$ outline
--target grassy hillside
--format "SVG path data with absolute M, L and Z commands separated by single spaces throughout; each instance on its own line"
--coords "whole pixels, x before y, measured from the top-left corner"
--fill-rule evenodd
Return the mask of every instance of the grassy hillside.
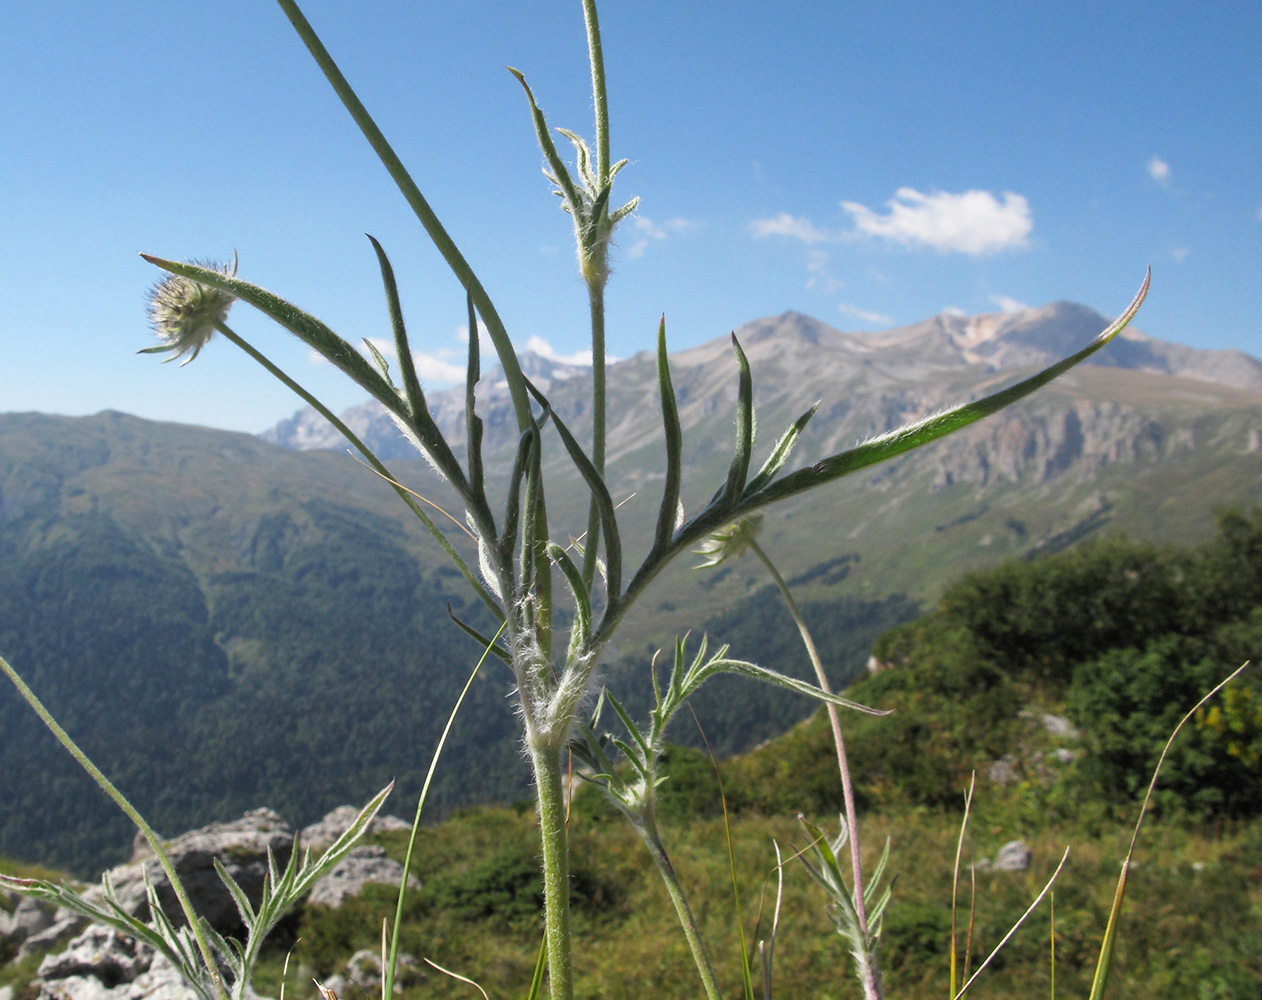
M 1061 995 L 1085 996 L 1141 793 L 1168 732 L 1201 692 L 1262 648 L 1262 513 L 1225 515 L 1214 538 L 1192 550 L 1113 539 L 1037 561 L 1016 561 L 956 581 L 931 613 L 884 632 L 874 644 L 880 670 L 851 684 L 850 697 L 896 711 L 886 718 L 845 717 L 869 865 L 888 839 L 897 880 L 880 947 L 888 997 L 941 997 L 948 977 L 952 865 L 970 773 L 978 779 L 963 864 L 994 858 L 1003 843 L 1021 838 L 1033 853 L 1028 872 L 977 871 L 971 965 L 995 946 L 1043 885 L 1068 845 L 1071 859 L 1055 890 L 1056 982 Z M 1255 669 L 1194 719 L 1170 755 L 1131 876 L 1110 996 L 1140 998 L 1188 996 L 1253 1000 L 1262 981 L 1262 681 Z M 808 842 L 795 813 L 835 831 L 841 792 L 821 712 L 777 739 L 718 765 L 695 747 L 672 747 L 658 804 L 667 846 L 692 900 L 726 995 L 740 995 L 739 925 L 749 946 L 767 933 L 775 887 L 775 843 L 788 859 L 775 961 L 776 996 L 854 997 L 846 948 L 829 921 L 824 901 L 793 856 Z M 402 949 L 471 977 L 495 996 L 525 995 L 537 951 L 542 917 L 534 810 L 524 799 L 518 806 L 471 808 L 424 832 L 412 864 L 422 886 L 407 899 Z M 660 882 L 640 841 L 594 788 L 580 785 L 570 812 L 580 996 L 596 998 L 696 997 L 695 972 Z M 352 951 L 377 948 L 382 920 L 393 912 L 393 893 L 371 888 L 338 911 L 309 907 L 292 933 L 279 941 L 258 985 L 275 996 L 286 954 L 290 954 L 290 985 L 339 972 Z M 1009 944 L 972 993 L 979 998 L 1051 996 L 1051 907 L 1044 904 Z M 404 979 L 406 996 L 465 998 L 469 987 L 425 967 Z M 462 780 L 483 764 L 455 755 L 443 761 L 440 781 Z M 722 703 L 693 705 L 702 724 L 720 730 Z M 727 625 L 754 636 L 767 622 L 752 615 Z M 965 867 L 960 922 L 966 928 L 973 887 Z M 735 902 L 724 822 L 726 805 L 740 905 Z M 396 832 L 379 841 L 402 861 L 406 838 Z M 33 970 L 7 969 L 0 981 L 18 983 Z M 405 813 L 411 793 L 403 792 L 392 808 Z M 368 1000 L 351 987 L 343 1000 Z
M 440 725 L 478 651 L 448 619 L 448 611 L 480 623 L 463 582 L 387 487 L 344 454 L 287 452 L 248 436 L 148 422 L 108 412 L 81 420 L 26 414 L 0 415 L 0 650 L 162 830 L 186 829 L 268 804 L 301 824 L 395 776 L 404 795 L 415 793 Z M 966 479 L 960 455 L 930 452 L 922 465 L 899 461 L 769 516 L 761 541 L 793 583 L 837 685 L 863 672 L 873 640 L 941 594 L 949 573 L 1012 556 L 1069 548 L 1118 524 L 1131 524 L 1140 538 L 1203 538 L 1212 504 L 1255 488 L 1260 454 L 1240 450 L 1247 405 L 1228 406 L 1188 429 L 1175 411 L 1193 403 L 1170 403 L 1146 424 L 1153 448 L 1085 479 L 1078 465 L 1038 486 L 995 474 L 984 488 Z M 806 678 L 811 674 L 778 600 L 767 600 L 765 574 L 753 560 L 700 574 L 680 558 L 633 613 L 601 674 L 634 711 L 647 706 L 650 656 L 680 628 L 707 632 L 741 656 Z M 127 826 L 10 692 L 0 690 L 0 724 L 11 737 L 0 748 L 0 852 L 91 871 L 126 854 Z M 519 797 L 527 790 L 516 729 L 504 698 L 511 680 L 493 665 L 480 681 L 447 753 L 469 766 L 439 781 L 432 802 L 435 818 L 460 805 Z M 719 753 L 743 752 L 791 727 L 812 709 L 805 699 L 722 679 L 694 705 Z M 1091 370 L 1072 392 L 1123 392 L 1136 372 Z M 1065 407 L 1052 386 L 1046 411 L 1021 411 L 1014 427 L 1039 428 Z M 561 533 L 577 491 L 558 488 L 549 506 Z M 629 533 L 652 512 L 634 499 L 619 511 Z M 695 468 L 725 461 L 726 444 L 696 451 Z M 399 473 L 438 500 L 415 463 Z M 682 727 L 675 739 L 700 746 L 699 733 Z M 943 468 L 964 477 L 936 484 Z M 964 435 L 965 456 L 980 444 Z M 1177 443 L 1188 432 L 1197 448 Z

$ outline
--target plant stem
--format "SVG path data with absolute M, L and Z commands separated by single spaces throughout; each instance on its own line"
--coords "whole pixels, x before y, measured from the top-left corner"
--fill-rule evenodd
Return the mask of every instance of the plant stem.
M 673 903 L 702 981 L 708 1000 L 722 1000 L 710 961 L 697 927 L 696 922 L 675 870 L 657 830 L 655 820 L 646 816 L 642 824 L 635 824 L 657 867 Z
M 529 752 L 536 783 L 540 818 L 544 877 L 546 934 L 549 977 L 549 993 L 552 1000 L 573 1000 L 572 942 L 570 924 L 568 845 L 566 826 L 566 797 L 564 791 L 564 775 L 559 752 L 545 741 L 543 746 L 536 746 L 534 740 L 529 740 Z
M 597 232 L 605 232 L 596 246 L 586 246 L 580 236 L 580 253 L 583 257 L 583 273 L 588 288 L 593 358 L 593 439 L 592 462 L 599 475 L 604 477 L 606 442 L 606 368 L 604 291 L 608 276 L 608 234 L 598 218 L 590 221 Z M 583 0 L 592 83 L 596 138 L 596 177 L 598 187 L 609 184 L 610 150 L 607 95 L 600 30 L 595 0 Z M 594 579 L 600 532 L 600 520 L 597 504 L 594 498 L 589 510 L 587 541 L 584 553 L 583 578 L 589 589 Z M 608 216 L 608 206 L 599 209 L 602 216 Z M 588 258 L 594 255 L 598 257 L 593 267 Z M 610 594 L 611 604 L 617 595 Z
M 588 284 L 593 354 L 593 439 L 592 462 L 600 476 L 604 477 L 606 445 L 606 365 L 604 284 L 602 280 L 599 284 L 592 282 Z M 583 567 L 583 578 L 589 589 L 594 578 L 601 523 L 598 505 L 593 497 L 589 512 Z M 610 595 L 611 601 L 617 595 Z
M 854 904 L 860 930 L 866 943 L 869 934 L 865 900 L 860 839 L 853 789 L 837 707 L 831 703 L 826 703 L 842 784 L 844 805 L 849 832 L 849 843 L 854 884 Z M 796 603 L 784 579 L 756 540 L 750 540 L 750 548 L 769 571 L 783 596 L 803 641 L 815 671 L 820 690 L 831 695 L 831 688 L 812 637 Z M 878 971 L 870 960 L 865 962 L 863 985 L 866 1000 L 881 1000 L 882 994 Z
M 601 40 L 595 0 L 582 0 L 587 32 L 596 121 L 597 177 L 602 184 L 607 182 L 610 163 L 610 152 L 607 97 Z

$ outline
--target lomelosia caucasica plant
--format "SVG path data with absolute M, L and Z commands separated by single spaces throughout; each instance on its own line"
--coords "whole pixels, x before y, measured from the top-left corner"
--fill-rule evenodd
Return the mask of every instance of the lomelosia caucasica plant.
M 341 430 L 375 472 L 394 487 L 501 626 L 495 639 L 460 621 L 456 624 L 510 668 L 537 799 L 545 898 L 545 946 L 541 963 L 552 1000 L 571 1000 L 575 991 L 570 915 L 565 776 L 573 752 L 643 838 L 666 882 L 708 998 L 720 994 L 689 906 L 656 827 L 655 797 L 665 729 L 692 693 L 717 674 L 733 673 L 807 694 L 836 707 L 869 712 L 877 711 L 696 641 L 677 640 L 664 685 L 655 674 L 656 707 L 643 727 L 631 719 L 611 692 L 603 701 L 619 716 L 628 737 L 612 741 L 597 734 L 592 709 L 597 666 L 619 624 L 667 564 L 719 531 L 766 508 L 947 435 L 1019 400 L 1104 347 L 1134 316 L 1147 292 L 1148 280 L 1118 319 L 1078 352 L 1009 388 L 923 419 L 791 472 L 790 458 L 816 407 L 808 405 L 756 465 L 753 373 L 734 335 L 736 430 L 730 466 L 700 509 L 685 510 L 681 498 L 683 437 L 669 362 L 665 318 L 657 325 L 656 358 L 666 469 L 652 536 L 626 547 L 606 477 L 606 368 L 604 299 L 612 238 L 639 201 L 614 198 L 614 182 L 628 161 L 612 159 L 600 30 L 594 0 L 583 0 L 595 113 L 594 142 L 548 124 L 524 76 L 515 69 L 544 159 L 545 174 L 573 225 L 579 269 L 589 300 L 593 371 L 591 440 L 579 440 L 522 370 L 511 338 L 488 292 L 294 1 L 277 2 L 388 172 L 465 294 L 469 329 L 465 406 L 466 442 L 462 453 L 438 430 L 417 372 L 391 263 L 383 246 L 370 237 L 379 264 L 397 357 L 397 372 L 367 340 L 366 354 L 298 306 L 239 276 L 237 264 L 190 263 L 144 255 L 167 274 L 151 295 L 151 318 L 162 343 L 149 349 L 191 362 L 217 333 L 250 354 Z M 259 310 L 318 352 L 376 400 L 457 497 L 477 552 L 474 559 L 333 413 L 226 325 L 229 309 L 237 299 Z M 481 449 L 479 324 L 488 332 L 509 390 L 519 441 L 507 482 L 489 490 Z M 591 495 L 586 530 L 581 539 L 557 538 L 549 526 L 544 450 L 560 448 Z M 227 984 L 212 977 L 201 985 L 207 997 L 239 992 L 243 970 Z M 866 997 L 880 996 L 879 976 L 867 968 L 860 975 Z M 624 550 L 648 550 L 639 565 L 624 565 Z M 554 130 L 572 146 L 571 162 L 558 150 Z M 859 915 L 864 913 L 864 887 L 855 885 Z M 210 945 L 176 936 L 186 950 Z M 277 873 L 276 885 L 283 889 L 290 873 Z

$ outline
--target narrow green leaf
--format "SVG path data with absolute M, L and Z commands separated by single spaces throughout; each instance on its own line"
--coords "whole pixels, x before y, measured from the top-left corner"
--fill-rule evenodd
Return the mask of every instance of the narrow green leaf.
M 592 163 L 591 151 L 586 142 L 580 135 L 566 128 L 558 127 L 555 130 L 569 140 L 576 150 L 576 165 L 584 186 L 590 191 L 596 189 L 599 185 Z
M 771 453 L 759 471 L 744 490 L 745 496 L 752 496 L 770 482 L 787 460 L 806 426 L 814 415 L 820 405 L 818 401 L 804 413 L 788 428 L 777 442 Z
M 808 683 L 746 661 L 716 658 L 708 663 L 699 674 L 695 686 L 699 686 L 711 676 L 720 673 L 728 673 L 749 677 L 826 702 L 876 716 L 889 715 L 892 711 L 871 708 L 832 693 L 827 693 Z
M 477 317 L 472 295 L 466 293 L 468 319 L 469 341 L 466 383 L 465 415 L 466 421 L 466 447 L 470 489 L 485 502 L 484 470 L 481 449 L 483 433 L 483 423 L 475 410 L 475 387 L 480 378 L 480 349 Z
M 367 338 L 363 338 L 364 345 L 371 355 L 379 370 L 382 376 L 391 387 L 397 391 L 389 372 L 389 364 L 387 360 L 372 342 Z
M 1088 358 L 1103 347 L 1129 323 L 1146 297 L 1150 282 L 1150 271 L 1136 296 L 1124 313 L 1084 349 L 1005 390 L 910 424 L 792 473 L 762 489 L 744 508 L 760 507 L 807 491 L 864 468 L 934 441 L 1000 410 L 1024 397 Z
M 511 666 L 512 661 L 509 652 L 476 629 L 457 618 L 449 605 L 448 610 L 449 616 L 455 624 L 484 647 L 489 648 L 494 655 Z
M 385 290 L 397 356 L 407 401 L 414 417 L 429 412 L 417 374 L 407 334 L 393 268 L 384 250 L 377 239 L 369 234 L 369 239 L 377 256 Z
M 550 659 L 552 654 L 553 610 L 552 563 L 547 552 L 549 537 L 544 478 L 538 466 L 537 454 L 535 461 L 537 484 L 535 495 L 534 539 L 533 546 L 536 621 L 539 632 L 538 637 L 543 656 Z
M 723 493 L 722 505 L 726 508 L 735 504 L 745 490 L 750 462 L 755 431 L 752 398 L 752 376 L 747 359 L 733 332 L 731 338 L 739 368 L 739 376 L 736 427 L 736 441 L 734 454 Z
M 541 942 L 530 988 L 526 1000 L 537 1000 L 540 996 L 546 967 L 547 939 L 545 935 Z
M 517 542 L 517 536 L 521 515 L 521 486 L 530 466 L 532 449 L 538 450 L 540 437 L 538 425 L 532 420 L 531 425 L 521 434 L 508 485 L 504 529 L 499 543 L 501 559 L 506 560 L 512 558 Z
M 470 674 L 450 713 L 431 758 L 415 812 L 403 863 L 403 874 L 398 893 L 392 934 L 387 954 L 383 954 L 383 1000 L 391 1000 L 398 955 L 399 932 L 402 922 L 404 901 L 410 877 L 412 857 L 423 811 L 432 781 L 456 717 L 459 712 L 495 641 L 501 636 L 507 623 L 502 623 L 494 638 L 485 648 Z M 383 952 L 386 951 L 383 927 Z
M 616 607 L 620 597 L 621 579 L 621 545 L 614 505 L 602 477 L 564 423 L 551 408 L 547 400 L 531 382 L 527 379 L 528 388 L 551 418 L 572 460 L 587 484 L 599 512 L 606 548 L 605 572 L 607 593 L 606 616 L 610 615 L 610 609 Z
M 566 551 L 560 546 L 554 543 L 549 543 L 547 549 L 548 555 L 561 570 L 575 601 L 575 617 L 571 633 L 570 653 L 571 657 L 585 647 L 590 633 L 591 619 L 591 606 L 590 595 L 582 579 L 580 572 Z
M 523 87 L 529 102 L 537 139 L 554 178 L 563 192 L 563 199 L 575 210 L 582 209 L 582 200 L 556 147 L 552 140 L 545 116 L 537 104 L 530 88 L 521 72 L 510 66 L 509 70 Z
M 664 313 L 659 324 L 657 342 L 657 371 L 666 449 L 666 469 L 662 500 L 659 512 L 655 534 L 654 551 L 665 551 L 675 530 L 682 478 L 682 432 L 676 396 L 673 387 L 666 344 Z
M 636 196 L 623 206 L 610 214 L 610 222 L 611 226 L 615 225 L 620 222 L 635 211 L 638 207 L 640 201 L 640 197 Z
M 235 903 L 243 923 L 247 928 L 255 923 L 255 912 L 245 892 L 222 864 L 217 857 L 212 856 L 213 868 Z M 265 893 L 267 890 L 267 883 L 265 882 Z
M 418 218 L 430 239 L 463 287 L 473 296 L 476 306 L 486 322 L 489 334 L 496 347 L 513 402 L 520 431 L 529 423 L 529 405 L 520 365 L 510 339 L 493 303 L 479 279 L 438 219 L 419 189 L 303 14 L 294 0 L 277 0 L 306 47 Z
M 628 713 L 612 694 L 608 692 L 607 697 L 610 704 L 614 709 L 629 734 L 635 741 L 638 746 L 642 760 L 646 763 L 652 761 L 654 756 L 649 745 Z

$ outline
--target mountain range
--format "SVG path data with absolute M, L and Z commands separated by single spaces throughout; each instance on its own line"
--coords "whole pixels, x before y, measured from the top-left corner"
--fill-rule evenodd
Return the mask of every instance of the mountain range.
M 1105 350 L 1025 401 L 933 446 L 858 475 L 768 513 L 765 535 L 788 570 L 800 574 L 819 561 L 822 537 L 831 557 L 867 561 L 867 572 L 812 577 L 812 595 L 902 593 L 931 598 L 952 574 L 1005 557 L 1046 552 L 1113 527 L 1150 539 L 1192 541 L 1210 531 L 1214 505 L 1252 505 L 1262 497 L 1262 361 L 1241 352 L 1193 349 L 1128 329 Z M 845 333 L 795 311 L 749 323 L 734 332 L 752 366 L 758 428 L 769 442 L 810 404 L 821 403 L 790 464 L 804 465 L 959 402 L 997 389 L 1086 346 L 1109 322 L 1085 306 L 1060 301 L 1040 308 L 970 317 L 948 313 L 883 333 Z M 620 511 L 636 534 L 651 525 L 664 464 L 654 358 L 644 352 L 609 366 L 609 475 L 616 500 L 635 496 Z M 686 504 L 704 503 L 730 460 L 737 366 L 727 337 L 670 355 L 684 437 Z M 676 567 L 659 586 L 664 603 L 685 612 L 669 626 L 723 609 L 757 586 L 733 571 L 717 582 Z M 523 365 L 579 439 L 590 432 L 590 371 L 524 354 Z M 479 404 L 485 426 L 484 453 L 506 465 L 516 444 L 516 426 L 498 370 L 479 382 Z M 416 457 L 378 404 L 369 402 L 342 415 L 380 454 L 394 461 Z M 308 409 L 262 435 L 285 448 L 345 448 L 334 429 Z M 454 444 L 464 443 L 462 387 L 429 394 L 435 419 Z M 582 531 L 581 503 L 563 510 L 571 490 L 561 489 L 562 524 L 574 533 Z M 577 483 L 577 477 L 554 449 L 552 476 Z
M 176 831 L 268 804 L 301 825 L 398 777 L 398 802 L 414 801 L 434 742 L 477 651 L 447 620 L 448 608 L 485 627 L 460 578 L 388 488 L 352 460 L 315 415 L 301 411 L 263 437 L 151 422 L 112 412 L 82 418 L 0 413 L 0 651 L 161 830 Z M 1113 529 L 1154 541 L 1196 541 L 1209 535 L 1219 506 L 1254 507 L 1262 497 L 1262 362 L 1238 352 L 1198 351 L 1131 333 L 1020 404 L 947 439 L 768 511 L 760 541 L 798 594 L 837 685 L 863 669 L 874 636 L 932 602 L 950 579 L 971 568 L 1051 552 Z M 1083 306 L 1061 303 L 1019 313 L 971 317 L 944 315 L 882 334 L 846 334 L 797 312 L 753 322 L 735 332 L 753 366 L 762 455 L 784 427 L 817 400 L 821 405 L 789 466 L 802 465 L 952 403 L 988 392 L 1090 342 L 1107 320 Z M 650 653 L 681 629 L 702 629 L 741 656 L 809 676 L 790 623 L 753 561 L 701 573 L 677 559 L 626 620 L 603 674 L 630 706 L 645 704 Z M 91 869 L 110 862 L 127 826 L 11 691 L 0 696 L 0 853 Z M 654 358 L 646 352 L 609 367 L 610 478 L 630 562 L 642 554 L 656 511 L 664 463 Z M 527 794 L 505 672 L 491 669 L 481 677 L 455 730 L 432 797 L 436 816 L 465 803 Z M 685 439 L 685 504 L 694 510 L 723 478 L 731 458 L 737 365 L 726 337 L 670 356 Z M 786 729 L 812 707 L 794 695 L 761 692 L 756 700 L 736 681 L 712 686 L 694 704 L 717 748 L 741 750 Z M 580 439 L 590 433 L 590 371 L 524 355 L 523 366 Z M 345 414 L 406 484 L 442 505 L 451 498 L 373 406 Z M 548 434 L 549 521 L 558 539 L 583 531 L 587 493 Z M 490 480 L 511 460 L 516 425 L 496 373 L 488 370 L 478 388 Z M 463 389 L 428 393 L 436 419 L 455 444 L 463 441 Z

